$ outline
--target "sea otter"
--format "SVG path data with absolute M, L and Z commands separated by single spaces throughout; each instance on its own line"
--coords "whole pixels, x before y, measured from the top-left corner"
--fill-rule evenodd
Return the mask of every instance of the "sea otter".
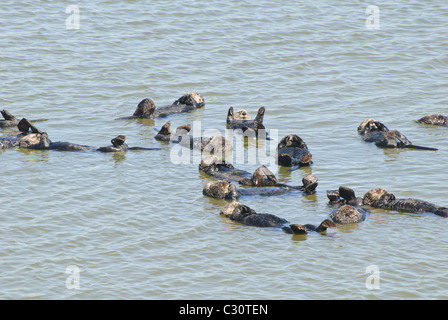
M 257 213 L 249 207 L 238 202 L 232 202 L 221 209 L 220 214 L 233 221 L 246 225 L 260 227 L 271 227 L 280 228 L 287 233 L 298 234 L 305 234 L 309 231 L 324 232 L 329 228 L 335 228 L 336 226 L 332 221 L 325 219 L 318 227 L 311 225 L 290 224 L 287 220 L 271 214 Z M 309 225 L 309 229 L 305 227 Z
M 264 196 L 271 196 L 280 195 L 291 192 L 298 191 L 305 195 L 314 194 L 317 186 L 317 178 L 313 175 L 308 175 L 302 179 L 303 186 L 290 186 L 279 184 L 275 187 L 253 188 L 239 188 L 227 180 L 219 180 L 210 182 L 205 185 L 203 189 L 203 195 L 218 199 L 223 199 L 236 200 L 241 196 L 249 196 L 253 195 Z
M 432 213 L 444 217 L 448 217 L 448 208 L 439 206 L 422 200 L 409 198 L 407 199 L 396 199 L 395 195 L 386 191 L 385 189 L 381 188 L 376 188 L 369 191 L 364 195 L 363 200 L 364 205 L 387 210 L 391 210 L 402 211 L 412 213 L 423 213 L 427 212 Z
M 0 120 L 0 128 L 13 127 L 17 126 L 20 120 L 16 118 L 16 117 L 6 110 L 1 110 L 0 112 L 2 115 L 4 119 L 5 120 Z M 47 119 L 33 119 L 35 120 L 31 120 L 31 122 L 36 122 L 47 121 Z
M 312 155 L 307 146 L 305 142 L 297 135 L 293 134 L 289 134 L 281 139 L 277 147 L 277 162 L 280 166 L 293 167 L 297 168 L 303 166 L 308 166 L 312 164 Z
M 240 110 L 235 115 L 233 107 L 230 107 L 228 111 L 226 123 L 227 124 L 227 128 L 235 130 L 241 130 L 244 136 L 249 137 L 253 137 L 264 138 L 270 140 L 267 134 L 263 121 L 265 112 L 265 107 L 260 107 L 254 120 L 251 119 L 246 110 Z
M 431 150 L 436 151 L 436 148 L 426 147 L 415 145 L 403 135 L 403 134 L 396 130 L 390 130 L 382 123 L 371 118 L 368 118 L 359 125 L 357 130 L 360 135 L 363 136 L 363 140 L 367 142 L 374 142 L 376 146 L 383 148 L 407 148 L 425 150 Z
M 181 145 L 188 148 L 210 153 L 223 153 L 232 151 L 233 147 L 231 142 L 223 136 L 217 135 L 210 137 L 195 137 L 189 134 L 191 127 L 190 125 L 183 125 L 178 127 L 174 133 L 170 131 L 171 121 L 167 121 L 158 132 L 155 137 L 156 140 L 165 141 L 170 141 Z
M 132 116 L 118 118 L 115 120 L 122 119 L 152 119 L 154 118 L 165 117 L 172 114 L 189 112 L 203 107 L 205 106 L 205 102 L 203 97 L 199 94 L 195 92 L 191 92 L 184 95 L 175 101 L 169 106 L 158 108 L 156 108 L 154 101 L 149 98 L 143 99 L 137 106 L 136 110 Z
M 49 138 L 48 134 L 37 129 L 30 121 L 24 118 L 17 124 L 19 131 L 11 133 L 5 137 L 0 137 L 0 142 L 4 148 L 16 147 L 17 146 L 23 148 L 42 150 L 78 151 L 88 151 L 88 150 L 104 152 L 117 152 L 131 150 L 160 150 L 160 148 L 129 147 L 125 142 L 127 136 L 119 135 L 111 140 L 112 145 L 110 146 L 97 148 L 85 145 L 82 145 L 69 142 L 52 142 Z
M 25 118 L 22 118 L 17 125 L 19 131 L 10 132 L 9 134 L 4 137 L 0 137 L 0 141 L 3 149 L 15 147 L 30 148 L 39 149 L 44 147 L 49 144 L 46 134 L 42 132 L 33 125 L 30 121 Z
M 395 195 L 386 191 L 384 188 L 378 188 L 372 189 L 366 193 L 362 198 L 356 197 L 354 191 L 349 188 L 341 186 L 337 191 L 335 190 L 327 191 L 327 196 L 330 200 L 330 204 L 339 206 L 346 205 L 351 205 L 356 207 L 367 206 L 388 210 L 402 211 L 412 213 L 426 213 L 424 212 L 432 213 L 444 217 L 448 217 L 448 208 L 439 206 L 422 200 L 409 198 L 410 199 L 396 199 Z
M 443 115 L 437 114 L 431 114 L 424 116 L 416 121 L 418 123 L 433 125 L 444 126 L 448 126 L 448 117 Z

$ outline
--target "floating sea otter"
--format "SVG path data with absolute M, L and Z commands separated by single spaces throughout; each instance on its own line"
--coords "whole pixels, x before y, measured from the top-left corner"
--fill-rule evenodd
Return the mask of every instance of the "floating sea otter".
M 18 147 L 31 149 L 46 150 L 75 151 L 86 151 L 88 150 L 104 152 L 117 152 L 131 150 L 160 150 L 160 148 L 129 147 L 125 142 L 127 136 L 119 135 L 111 140 L 112 145 L 110 146 L 97 148 L 85 145 L 76 144 L 68 142 L 52 142 L 49 138 L 47 132 L 42 132 L 33 125 L 30 121 L 24 118 L 17 125 L 19 131 L 10 133 L 5 137 L 0 137 L 1 148 L 5 148 Z
M 236 200 L 241 196 L 249 196 L 253 195 L 264 196 L 274 196 L 296 191 L 300 192 L 305 195 L 314 194 L 317 186 L 317 178 L 313 175 L 308 175 L 302 179 L 303 186 L 291 186 L 280 184 L 276 184 L 275 187 L 266 187 L 262 188 L 258 187 L 254 188 L 239 188 L 227 180 L 219 180 L 210 182 L 205 185 L 203 189 L 203 195 L 218 199 L 227 199 Z M 260 174 L 255 171 L 254 176 Z
M 436 148 L 426 147 L 415 145 L 410 141 L 402 134 L 396 130 L 390 130 L 382 123 L 371 118 L 368 118 L 359 125 L 357 130 L 359 134 L 363 136 L 364 141 L 369 142 L 374 142 L 376 146 L 383 148 L 407 148 L 425 150 L 431 150 L 436 151 Z
M 281 139 L 277 147 L 277 161 L 280 166 L 294 167 L 309 166 L 312 162 L 312 155 L 309 150 L 306 144 L 299 136 L 294 134 L 290 134 Z
M 155 136 L 155 139 L 161 141 L 168 141 L 179 144 L 184 147 L 210 153 L 223 153 L 232 151 L 233 147 L 231 142 L 224 137 L 220 135 L 216 135 L 211 137 L 195 137 L 189 134 L 191 128 L 190 124 L 179 126 L 174 133 L 170 129 L 171 125 L 171 121 L 166 122 Z
M 448 208 L 439 206 L 422 200 L 409 198 L 407 199 L 396 199 L 394 195 L 381 188 L 377 188 L 371 190 L 364 195 L 363 200 L 364 204 L 372 207 L 379 208 L 387 210 L 393 210 L 412 213 L 423 213 L 427 212 L 432 213 L 444 217 L 448 217 Z
M 381 188 L 376 188 L 369 191 L 361 198 L 356 197 L 354 191 L 349 188 L 341 186 L 337 191 L 335 190 L 327 191 L 327 196 L 330 200 L 330 204 L 361 206 L 363 205 L 388 210 L 393 210 L 412 213 L 432 213 L 444 217 L 448 217 L 448 208 L 439 206 L 422 200 L 409 198 L 407 199 L 396 199 L 394 195 Z
M 240 110 L 235 113 L 233 107 L 230 107 L 228 111 L 226 123 L 227 123 L 227 128 L 235 130 L 241 130 L 244 136 L 249 137 L 256 137 L 260 138 L 271 139 L 267 135 L 265 127 L 263 124 L 263 120 L 265 112 L 265 108 L 260 106 L 256 117 L 253 121 L 246 110 Z
M 280 228 L 287 233 L 298 234 L 305 234 L 309 231 L 315 231 L 320 233 L 324 232 L 329 228 L 334 228 L 337 226 L 331 220 L 325 219 L 318 227 L 310 224 L 303 225 L 297 224 L 290 224 L 287 220 L 271 214 L 256 213 L 254 210 L 238 202 L 232 202 L 221 209 L 220 214 L 233 221 L 246 225 L 260 227 L 271 227 Z
M 152 100 L 148 98 L 143 99 L 138 105 L 133 115 L 132 116 L 124 117 L 117 118 L 116 120 L 121 119 L 150 119 L 162 117 L 165 117 L 172 114 L 189 112 L 203 107 L 205 106 L 205 102 L 203 97 L 199 94 L 195 92 L 191 92 L 184 95 L 175 101 L 169 106 L 157 108 Z
M 448 117 L 443 115 L 437 114 L 430 114 L 421 118 L 416 121 L 418 123 L 433 125 L 444 126 L 448 126 Z
M 16 117 L 6 110 L 1 110 L 0 112 L 2 115 L 4 119 L 5 120 L 0 120 L 0 128 L 10 127 L 14 127 L 17 126 L 20 120 L 16 118 Z M 33 122 L 47 121 L 47 119 L 35 119 L 30 121 Z

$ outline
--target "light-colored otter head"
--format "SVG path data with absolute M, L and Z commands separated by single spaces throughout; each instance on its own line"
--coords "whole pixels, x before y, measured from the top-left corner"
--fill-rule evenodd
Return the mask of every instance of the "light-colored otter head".
M 247 206 L 240 203 L 240 202 L 235 201 L 229 204 L 228 204 L 221 209 L 220 214 L 221 215 L 226 217 L 232 220 L 238 220 L 247 216 L 254 214 L 256 214 L 256 212 Z
M 363 199 L 363 203 L 366 205 L 370 205 L 377 201 L 386 202 L 390 201 L 391 200 L 395 200 L 395 196 L 391 193 L 387 192 L 388 191 L 382 188 L 376 188 L 369 191 L 364 195 Z
M 372 118 L 367 118 L 358 126 L 357 130 L 359 134 L 363 135 L 367 133 L 367 132 L 376 131 L 388 131 L 388 129 L 385 125 L 378 121 Z
M 251 120 L 251 118 L 249 114 L 246 110 L 243 109 L 238 111 L 234 114 L 234 119 L 237 120 Z
M 203 194 L 210 197 L 218 199 L 231 199 L 236 200 L 238 197 L 236 186 L 230 183 L 230 181 L 218 180 L 220 181 L 215 181 L 207 183 L 204 187 L 203 190 Z
M 51 143 L 51 142 L 46 132 L 42 132 L 40 133 L 27 133 L 23 134 L 23 136 L 20 140 L 19 146 L 23 148 L 42 149 L 48 148 Z
M 177 105 L 178 105 L 182 104 L 194 107 L 195 108 L 200 108 L 205 106 L 205 102 L 203 97 L 199 94 L 195 92 L 189 92 L 181 97 L 172 104 Z
M 332 214 L 331 217 L 334 222 L 342 224 L 347 224 L 358 223 L 365 219 L 365 214 L 362 210 L 350 205 L 343 205 Z

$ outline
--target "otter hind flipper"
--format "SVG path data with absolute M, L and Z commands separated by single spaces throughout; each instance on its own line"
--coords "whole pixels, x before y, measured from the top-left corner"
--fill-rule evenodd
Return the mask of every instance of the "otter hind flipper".
M 401 147 L 406 148 L 420 150 L 434 151 L 438 151 L 438 149 L 437 148 L 429 147 L 414 145 L 405 145 Z

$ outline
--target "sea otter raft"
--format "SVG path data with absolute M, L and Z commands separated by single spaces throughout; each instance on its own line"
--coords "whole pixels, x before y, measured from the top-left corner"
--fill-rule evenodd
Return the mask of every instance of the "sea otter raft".
M 390 130 L 382 123 L 371 118 L 367 118 L 358 127 L 357 131 L 363 138 L 364 142 L 374 142 L 377 147 L 384 148 L 406 148 L 424 150 L 428 150 L 437 151 L 438 149 L 434 148 L 415 145 L 405 136 L 397 130 Z
M 205 101 L 203 97 L 199 94 L 195 92 L 189 92 L 181 97 L 175 101 L 169 106 L 162 107 L 160 108 L 156 108 L 154 101 L 149 98 L 145 98 L 138 104 L 136 109 L 132 116 L 116 118 L 116 120 L 125 119 L 152 119 L 157 118 L 166 117 L 172 114 L 191 112 L 191 111 L 205 107 Z

